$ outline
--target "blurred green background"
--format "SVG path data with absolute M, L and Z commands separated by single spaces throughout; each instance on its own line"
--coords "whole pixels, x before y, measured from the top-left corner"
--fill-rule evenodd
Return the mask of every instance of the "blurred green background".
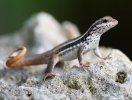
M 131 54 L 132 48 L 132 21 L 132 4 L 130 0 L 0 0 L 0 33 L 1 35 L 9 33 L 12 33 L 21 28 L 21 27 L 25 21 L 26 20 L 34 14 L 39 12 L 41 11 L 45 11 L 51 14 L 58 20 L 61 22 L 65 20 L 68 20 L 76 24 L 79 28 L 82 34 L 83 34 L 92 23 L 99 18 L 104 16 L 109 15 L 115 18 L 119 21 L 119 25 L 113 29 L 111 30 L 101 38 L 101 45 L 109 46 L 120 49 L 125 53 L 132 59 L 132 52 Z

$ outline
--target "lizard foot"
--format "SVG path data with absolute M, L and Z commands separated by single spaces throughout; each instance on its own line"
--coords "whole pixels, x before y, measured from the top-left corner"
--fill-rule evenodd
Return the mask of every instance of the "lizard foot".
M 87 70 L 84 68 L 89 67 L 90 63 L 91 62 L 79 62 L 80 66 L 74 65 L 73 68 L 76 67 L 77 68 L 81 68 L 85 71 Z
M 109 56 L 108 56 L 103 58 L 105 60 L 113 58 Z
M 102 57 L 103 60 L 111 59 L 113 57 L 110 56 L 112 52 L 112 49 L 111 52 L 106 56 Z
M 91 63 L 87 62 L 80 62 L 80 66 L 83 67 L 89 67 L 89 64 Z
M 87 62 L 80 62 L 80 66 L 82 67 L 84 71 L 86 71 L 85 67 L 89 67 L 89 64 L 91 63 Z
M 103 60 L 111 59 L 112 57 L 110 55 L 111 53 L 105 57 L 102 57 Z
M 45 81 L 47 79 L 56 77 L 55 76 L 55 74 L 53 73 L 45 73 L 44 80 Z

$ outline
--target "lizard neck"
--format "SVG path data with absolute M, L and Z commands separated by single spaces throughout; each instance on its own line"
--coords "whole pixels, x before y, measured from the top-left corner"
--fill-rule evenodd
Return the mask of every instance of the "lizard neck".
M 80 40 L 83 42 L 90 40 L 90 38 L 95 39 L 99 39 L 99 41 L 102 34 L 99 33 L 95 31 L 92 31 L 91 28 L 89 29 L 85 32 L 85 35 L 84 33 L 81 37 L 80 35 Z

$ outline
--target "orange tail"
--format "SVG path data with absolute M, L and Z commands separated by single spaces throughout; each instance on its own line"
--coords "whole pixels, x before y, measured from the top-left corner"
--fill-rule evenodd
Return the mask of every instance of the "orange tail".
M 11 68 L 15 68 L 27 66 L 33 65 L 46 64 L 47 64 L 49 57 L 49 52 L 43 53 L 44 54 L 40 54 L 26 58 L 22 57 L 26 54 L 27 50 L 26 47 L 20 47 L 22 48 L 18 48 L 12 53 L 11 54 L 8 58 L 6 64 L 7 66 Z

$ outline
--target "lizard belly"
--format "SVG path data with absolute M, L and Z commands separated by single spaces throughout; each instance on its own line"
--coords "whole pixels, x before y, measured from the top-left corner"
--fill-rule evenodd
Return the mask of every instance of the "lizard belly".
M 73 50 L 68 51 L 64 53 L 60 56 L 60 59 L 64 61 L 68 61 L 72 60 L 77 59 L 77 49 L 73 49 Z

